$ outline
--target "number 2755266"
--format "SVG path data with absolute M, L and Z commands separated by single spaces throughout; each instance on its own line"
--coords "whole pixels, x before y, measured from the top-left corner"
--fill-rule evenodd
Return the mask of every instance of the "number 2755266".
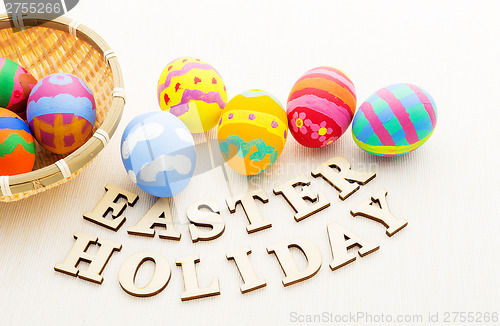
M 499 321 L 499 316 L 497 312 L 444 312 L 444 318 L 443 322 L 456 323 L 474 323 L 487 322 L 485 323 L 493 322 L 495 323 Z
M 63 13 L 63 9 L 60 2 L 52 3 L 27 2 L 7 2 L 5 5 L 7 13 L 14 13 L 29 14 L 27 13 L 52 14 L 50 13 L 58 14 Z

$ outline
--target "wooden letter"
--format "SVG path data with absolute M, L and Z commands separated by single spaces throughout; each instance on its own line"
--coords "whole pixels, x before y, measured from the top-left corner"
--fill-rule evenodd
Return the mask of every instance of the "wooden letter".
M 214 277 L 209 287 L 208 288 L 200 289 L 196 273 L 195 264 L 200 261 L 199 255 L 185 256 L 187 257 L 176 258 L 176 265 L 181 266 L 183 274 L 185 289 L 185 291 L 181 293 L 181 300 L 184 301 L 206 297 L 211 296 L 220 295 L 220 285 L 218 277 Z
M 212 200 L 193 202 L 187 209 L 187 217 L 191 223 L 189 226 L 192 242 L 196 242 L 200 240 L 207 241 L 215 239 L 222 235 L 225 229 L 225 224 L 223 219 L 220 214 L 216 201 L 213 198 Z M 211 231 L 204 231 L 198 226 L 211 228 Z M 202 208 L 206 208 L 210 210 L 210 212 L 201 211 Z
M 273 189 L 274 195 L 282 195 L 295 211 L 296 212 L 295 219 L 298 222 L 330 206 L 330 202 L 320 193 L 316 194 L 312 193 L 309 187 L 310 183 L 305 176 L 300 176 L 297 178 L 289 181 Z M 299 186 L 303 188 L 298 193 L 295 188 Z M 313 205 L 307 204 L 305 201 L 306 199 L 314 204 Z
M 75 277 L 77 276 L 83 279 L 100 284 L 102 284 L 103 280 L 101 274 L 114 251 L 120 251 L 123 245 L 106 240 L 100 240 L 95 236 L 89 235 L 81 232 L 77 232 L 73 235 L 76 240 L 72 248 L 63 262 L 55 265 L 55 271 L 67 274 Z M 92 255 L 85 252 L 91 244 L 99 244 L 100 246 L 96 255 Z M 88 269 L 85 271 L 80 271 L 77 266 L 81 260 L 89 263 Z
M 275 253 L 285 275 L 285 278 L 281 281 L 285 287 L 310 278 L 317 274 L 322 264 L 322 259 L 321 254 L 317 246 L 313 243 L 307 240 L 301 239 L 289 242 L 284 242 L 272 245 L 267 248 L 268 254 Z M 299 271 L 298 267 L 293 259 L 289 249 L 293 247 L 299 249 L 305 256 L 308 262 L 307 268 L 303 271 Z
M 246 215 L 250 223 L 247 227 L 247 233 L 251 233 L 265 229 L 271 227 L 272 225 L 270 221 L 264 219 L 260 213 L 255 201 L 255 198 L 259 200 L 263 203 L 268 203 L 269 199 L 265 191 L 261 187 L 260 189 L 246 193 L 246 194 L 237 196 L 233 198 L 227 198 L 226 201 L 227 206 L 231 213 L 235 213 L 236 209 L 236 205 L 241 204 Z
M 249 246 L 248 246 L 237 250 L 236 250 L 226 254 L 226 258 L 229 260 L 234 260 L 235 263 L 243 280 L 243 284 L 240 286 L 240 290 L 243 294 L 266 286 L 267 284 L 265 279 L 259 279 L 255 272 L 253 267 L 249 259 L 249 254 L 251 254 L 251 250 Z
M 131 295 L 139 297 L 146 297 L 153 296 L 161 292 L 167 285 L 170 279 L 171 273 L 170 267 L 166 259 L 162 256 L 156 253 L 150 252 L 139 252 L 127 258 L 122 265 L 119 272 L 119 282 L 124 291 Z M 149 284 L 142 288 L 137 287 L 135 283 L 135 278 L 138 271 L 142 264 L 147 261 L 153 261 L 155 264 L 155 271 Z
M 376 194 L 371 196 L 371 200 L 369 200 L 351 211 L 352 217 L 361 216 L 374 220 L 382 224 L 387 228 L 386 233 L 389 237 L 393 235 L 405 227 L 409 223 L 404 219 L 398 219 L 390 212 L 387 201 L 387 190 L 383 189 Z
M 125 198 L 129 206 L 134 206 L 138 199 L 138 195 L 128 191 L 121 189 L 110 184 L 106 184 L 105 188 L 107 191 L 103 197 L 91 212 L 87 212 L 83 214 L 84 219 L 91 221 L 116 232 L 126 220 L 125 216 L 121 216 L 126 207 L 126 202 L 117 203 L 120 198 Z M 110 211 L 112 214 L 112 219 L 106 219 L 105 217 Z
M 349 161 L 342 157 L 334 157 L 311 172 L 312 176 L 317 177 L 322 176 L 323 178 L 340 192 L 339 196 L 341 200 L 344 200 L 357 191 L 361 187 L 358 185 L 364 185 L 376 177 L 376 173 L 372 171 L 366 172 L 351 170 L 351 165 Z
M 379 249 L 379 245 L 377 245 L 370 243 L 347 230 L 337 223 L 333 222 L 328 225 L 327 228 L 333 259 L 330 265 L 331 270 L 333 271 L 346 265 L 356 260 L 356 254 L 348 254 L 348 250 L 359 246 L 358 254 L 363 257 Z
M 159 232 L 159 238 L 166 239 L 175 240 L 179 241 L 181 237 L 181 234 L 175 230 L 172 214 L 170 209 L 169 198 L 159 198 L 158 200 L 135 226 L 128 228 L 128 233 L 132 235 L 154 237 L 155 233 L 154 227 L 163 227 L 166 229 Z

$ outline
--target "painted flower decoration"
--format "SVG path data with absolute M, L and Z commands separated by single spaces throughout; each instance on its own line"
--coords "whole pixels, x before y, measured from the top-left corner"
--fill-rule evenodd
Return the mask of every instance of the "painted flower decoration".
M 314 132 L 310 135 L 312 139 L 317 139 L 321 142 L 323 142 L 327 139 L 327 135 L 329 135 L 333 133 L 333 129 L 331 128 L 326 128 L 327 123 L 325 122 L 327 121 L 324 121 L 320 123 L 320 125 L 315 124 L 311 124 L 311 130 Z
M 299 114 L 298 112 L 294 112 L 293 117 L 292 115 L 291 125 L 294 131 L 296 132 L 300 131 L 303 135 L 307 133 L 307 129 L 305 123 L 305 121 L 311 121 L 308 119 L 306 119 L 306 113 L 302 112 Z
M 339 137 L 333 136 L 324 141 L 321 147 L 323 147 L 331 144 L 336 141 Z

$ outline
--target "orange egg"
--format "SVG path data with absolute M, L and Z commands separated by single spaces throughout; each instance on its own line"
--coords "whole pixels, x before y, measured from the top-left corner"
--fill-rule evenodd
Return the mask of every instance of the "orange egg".
M 33 137 L 30 132 L 28 125 L 16 114 L 4 108 L 0 108 L 0 176 L 8 175 L 8 176 L 30 172 L 33 168 L 35 160 L 35 145 Z

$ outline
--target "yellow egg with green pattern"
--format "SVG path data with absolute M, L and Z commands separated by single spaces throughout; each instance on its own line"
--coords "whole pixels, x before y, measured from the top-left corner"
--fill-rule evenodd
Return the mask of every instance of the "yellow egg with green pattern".
M 282 105 L 273 95 L 261 90 L 251 90 L 242 93 L 230 100 L 222 112 L 217 132 L 220 151 L 228 165 L 237 172 L 243 175 L 255 175 L 265 170 L 275 163 L 285 147 L 288 134 L 288 122 L 286 113 Z

